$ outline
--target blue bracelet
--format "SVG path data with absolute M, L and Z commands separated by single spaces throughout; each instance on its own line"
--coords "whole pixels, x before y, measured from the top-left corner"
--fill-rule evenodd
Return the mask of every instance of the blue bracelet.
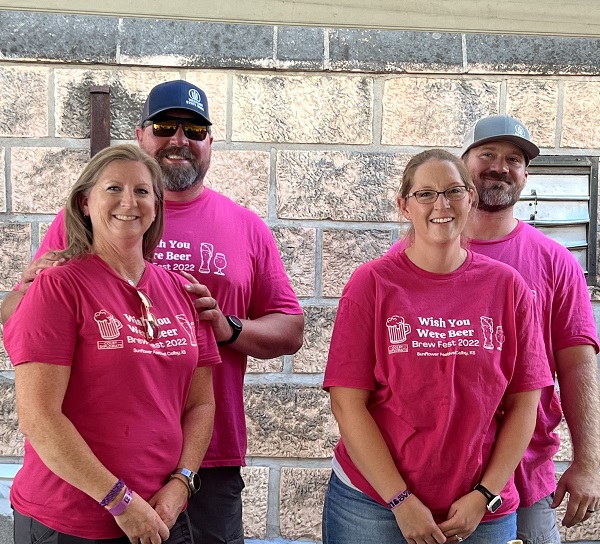
M 112 488 L 99 504 L 100 506 L 105 507 L 115 499 L 125 485 L 124 481 L 119 479 L 118 481 Z

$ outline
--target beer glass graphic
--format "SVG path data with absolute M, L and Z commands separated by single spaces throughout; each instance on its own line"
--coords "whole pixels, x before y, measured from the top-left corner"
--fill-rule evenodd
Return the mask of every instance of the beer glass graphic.
M 213 263 L 217 270 L 214 274 L 220 275 L 224 275 L 223 270 L 227 265 L 226 257 L 223 253 L 217 252 L 216 254 L 215 252 Z
M 386 320 L 386 325 L 388 329 L 389 337 L 391 344 L 399 344 L 405 342 L 408 334 L 411 332 L 411 326 L 405 322 L 404 318 L 396 315 L 394 315 Z
M 195 331 L 192 323 L 188 321 L 184 314 L 177 314 L 176 317 L 178 321 L 184 329 L 190 338 L 190 342 L 192 346 L 197 346 L 197 343 L 195 335 Z
M 119 337 L 122 326 L 122 323 L 111 314 L 104 310 L 94 313 L 94 319 L 97 323 L 100 331 L 101 337 L 106 340 L 114 339 Z
M 201 273 L 210 273 L 210 262 L 212 258 L 214 250 L 214 246 L 210 243 L 202 242 L 200 245 L 200 255 L 201 259 L 199 271 Z
M 484 343 L 483 347 L 486 349 L 494 349 L 493 339 L 494 325 L 493 319 L 489 317 L 485 316 L 480 316 L 480 322 L 484 338 Z

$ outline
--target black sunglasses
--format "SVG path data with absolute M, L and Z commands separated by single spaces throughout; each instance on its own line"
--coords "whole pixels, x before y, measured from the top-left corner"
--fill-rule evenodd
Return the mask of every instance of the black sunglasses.
M 147 121 L 144 126 L 152 125 L 152 128 L 154 136 L 163 137 L 173 137 L 177 131 L 179 126 L 181 125 L 185 136 L 190 140 L 201 141 L 205 140 L 210 129 L 205 125 L 200 125 L 193 122 L 189 119 L 177 118 L 170 118 L 168 119 Z

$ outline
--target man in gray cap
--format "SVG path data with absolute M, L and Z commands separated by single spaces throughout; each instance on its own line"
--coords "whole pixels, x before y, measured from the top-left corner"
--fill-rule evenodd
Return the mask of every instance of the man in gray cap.
M 527 181 L 527 164 L 540 153 L 527 130 L 518 120 L 506 115 L 496 115 L 480 119 L 466 136 L 462 150 L 462 157 L 478 190 L 479 203 L 464 232 L 471 241 L 471 249 L 510 265 L 520 272 L 534 293 L 542 325 L 549 364 L 559 383 L 562 407 L 573 441 L 573 462 L 556 484 L 552 457 L 558 450 L 558 437 L 553 431 L 561 419 L 561 406 L 553 387 L 542 390 L 535 433 L 522 461 L 515 473 L 515 480 L 522 504 L 517 512 L 518 537 L 528 543 L 560 543 L 554 510 L 569 492 L 566 513 L 561 523 L 568 528 L 589 518 L 600 505 L 600 426 L 598 374 L 596 355 L 599 349 L 595 325 L 584 274 L 580 266 L 567 249 L 514 217 L 514 207 Z
M 560 403 L 554 387 L 543 388 L 534 436 L 515 474 L 515 482 L 520 495 L 520 507 L 517 512 L 518 537 L 528 544 L 560 544 L 560 535 L 556 525 L 555 509 L 569 492 L 566 513 L 561 523 L 568 528 L 589 518 L 600 505 L 600 426 L 598 372 L 596 357 L 599 348 L 596 329 L 584 275 L 581 267 L 569 251 L 531 226 L 514 218 L 514 208 L 527 181 L 527 166 L 539 153 L 538 147 L 532 142 L 528 130 L 517 120 L 505 114 L 481 118 L 466 135 L 461 155 L 478 190 L 479 200 L 477 209 L 473 210 L 464 232 L 469 241 L 469 249 L 510 265 L 520 273 L 533 291 L 544 334 L 547 356 L 552 373 L 558 378 L 561 395 Z M 556 485 L 553 458 L 559 447 L 559 440 L 554 431 L 562 418 L 561 403 L 573 442 L 573 462 Z M 400 240 L 389 252 L 399 251 L 404 244 Z M 502 490 L 494 489 L 490 493 L 497 494 Z
M 195 302 L 201 320 L 210 320 L 223 362 L 214 369 L 213 378 L 216 406 L 212 439 L 208 430 L 202 467 L 174 467 L 172 476 L 184 484 L 189 495 L 188 508 L 195 542 L 203 544 L 240 544 L 244 542 L 241 494 L 244 485 L 240 471 L 245 462 L 247 440 L 243 399 L 243 386 L 247 355 L 266 359 L 296 352 L 302 344 L 303 314 L 286 274 L 276 244 L 268 227 L 257 215 L 204 185 L 204 178 L 209 167 L 213 140 L 206 95 L 201 89 L 185 81 L 177 80 L 160 84 L 152 89 L 145 103 L 136 135 L 140 147 L 159 161 L 165 182 L 165 230 L 154 256 L 154 262 L 171 270 L 190 273 L 199 283 L 193 283 L 191 291 L 200 297 Z M 3 322 L 9 317 L 40 269 L 57 264 L 53 251 L 66 247 L 63 212 L 60 212 L 48 231 L 33 262 L 23 274 L 20 286 L 7 296 L 2 306 Z M 179 512 L 167 511 L 156 496 L 150 501 L 169 528 Z

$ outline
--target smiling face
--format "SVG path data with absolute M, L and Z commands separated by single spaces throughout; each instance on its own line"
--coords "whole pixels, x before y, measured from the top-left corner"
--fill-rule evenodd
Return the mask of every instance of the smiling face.
M 440 192 L 459 187 L 464 187 L 465 183 L 454 163 L 445 160 L 431 159 L 417 167 L 414 171 L 412 184 L 406 196 L 398 198 L 398 203 L 404 217 L 412 222 L 416 244 L 423 242 L 440 244 L 446 244 L 459 240 L 466 223 L 473 201 L 473 194 L 469 189 L 461 200 L 449 200 L 441 193 L 433 203 L 426 203 L 418 202 L 414 195 L 415 191 L 427 191 Z
M 189 139 L 185 136 L 182 126 L 178 126 L 177 130 L 173 136 L 154 136 L 152 125 L 136 128 L 136 137 L 141 148 L 158 161 L 162 169 L 165 191 L 173 193 L 181 193 L 201 186 L 210 164 L 211 148 L 213 139 L 210 134 L 202 141 Z M 174 109 L 165 111 L 161 116 L 166 118 L 171 117 L 182 119 L 189 119 L 195 123 L 201 123 L 190 111 Z
M 157 200 L 154 193 L 152 176 L 147 166 L 141 162 L 124 160 L 115 160 L 106 166 L 100 173 L 92 189 L 80 198 L 80 205 L 84 215 L 89 216 L 92 225 L 93 237 L 93 247 L 96 248 L 121 242 L 125 242 L 129 246 L 137 243 L 142 244 L 143 236 L 155 219 L 157 207 Z
M 523 151 L 517 146 L 509 142 L 501 141 L 492 141 L 473 148 L 464 156 L 464 161 L 476 186 L 479 197 L 478 209 L 489 212 L 496 212 L 513 207 L 518 200 L 527 180 L 526 161 Z

